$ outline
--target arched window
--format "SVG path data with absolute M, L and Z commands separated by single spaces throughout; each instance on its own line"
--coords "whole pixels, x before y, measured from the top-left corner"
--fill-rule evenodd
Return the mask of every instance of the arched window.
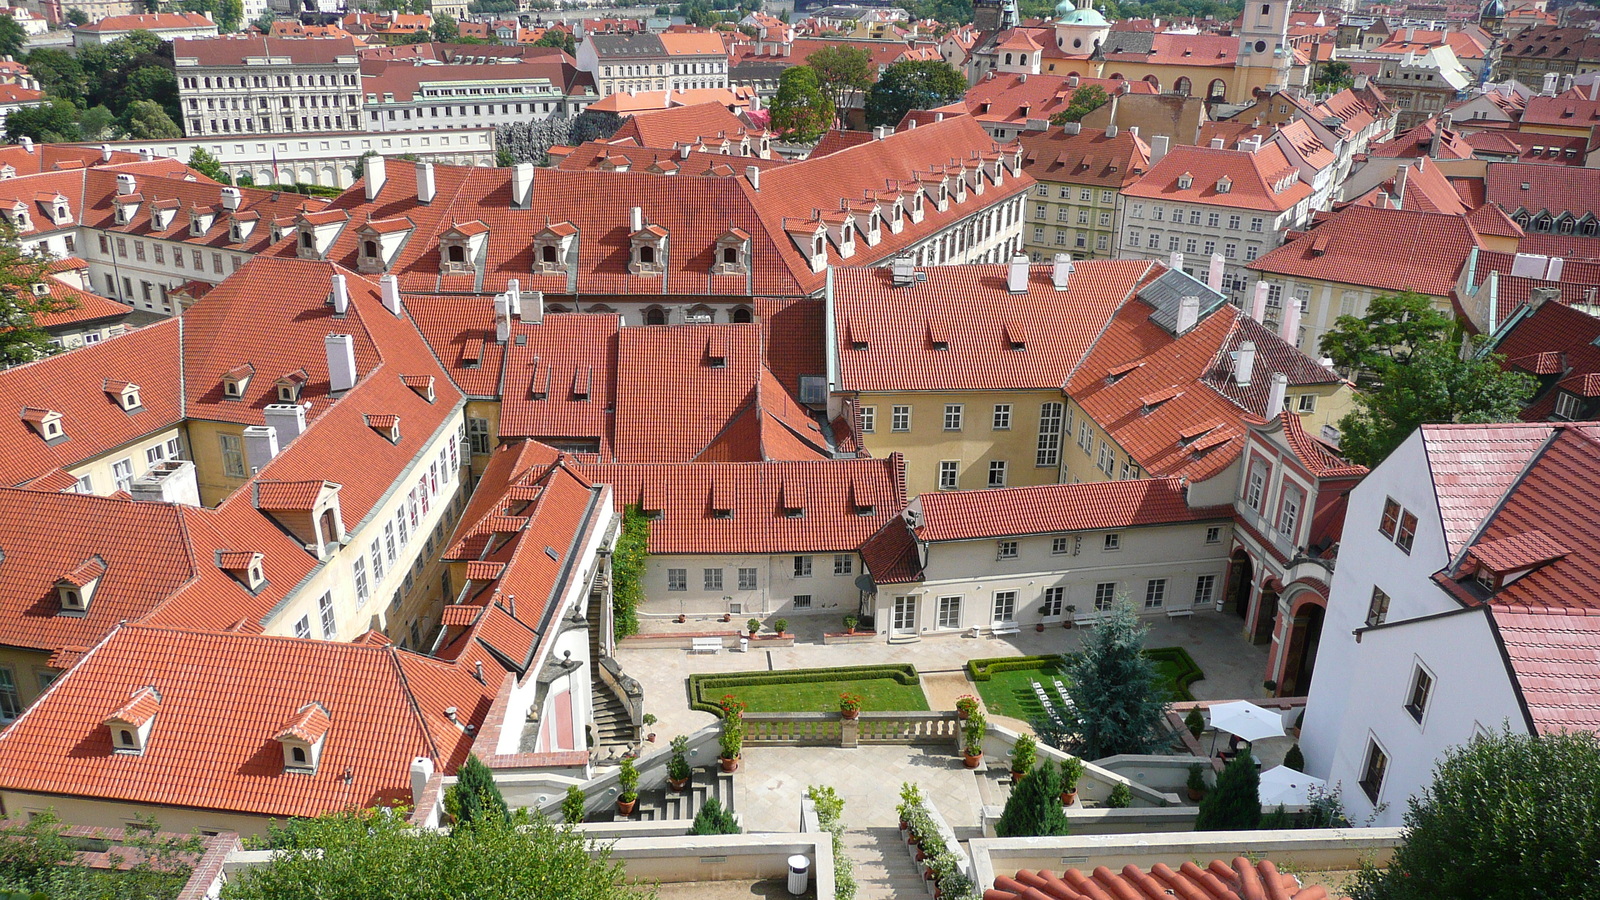
M 121 729 L 119 732 L 121 743 L 125 746 L 134 746 L 135 742 L 132 731 L 125 729 Z
M 1154 86 L 1157 92 L 1160 92 L 1160 81 L 1158 77 L 1152 74 L 1144 77 L 1142 80 Z
M 734 309 L 731 315 L 731 322 L 744 324 L 753 322 L 753 315 L 750 308 L 741 306 Z
M 1219 78 L 1212 81 L 1208 90 L 1208 96 L 1213 99 L 1221 99 L 1225 97 L 1226 93 L 1226 86 L 1224 81 Z
M 655 251 L 653 247 L 645 245 L 638 248 L 639 262 L 645 265 L 653 265 L 655 262 Z
M 294 763 L 304 765 L 307 761 L 307 756 L 304 748 L 296 746 L 291 749 L 291 753 Z
M 666 324 L 666 316 L 664 310 L 658 307 L 653 307 L 645 311 L 645 324 L 652 326 L 661 326 Z
M 1192 91 L 1192 83 L 1190 79 L 1186 77 L 1180 77 L 1175 83 L 1174 88 L 1175 92 L 1186 97 L 1190 95 Z
M 735 265 L 738 263 L 739 252 L 737 248 L 733 247 L 724 247 L 722 254 L 722 262 L 731 265 Z
M 557 248 L 553 245 L 546 245 L 541 250 L 541 257 L 543 262 L 549 263 L 553 263 L 557 262 Z
M 1012 53 L 1006 53 L 1005 55 L 1004 64 L 1008 65 L 1012 64 Z

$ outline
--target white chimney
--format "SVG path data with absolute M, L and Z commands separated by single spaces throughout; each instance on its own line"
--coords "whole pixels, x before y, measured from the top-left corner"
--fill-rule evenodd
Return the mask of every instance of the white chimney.
M 137 183 L 135 178 L 132 174 L 124 173 L 119 173 L 116 177 L 116 190 L 118 196 L 126 196 L 137 192 Z
M 1266 306 L 1269 290 L 1269 284 L 1263 280 L 1257 282 L 1254 291 L 1251 308 L 1251 318 L 1259 323 L 1264 322 Z
M 1108 124 L 1105 130 L 1105 134 L 1108 139 L 1114 139 L 1118 134 L 1119 128 L 1114 124 Z
M 535 166 L 531 163 L 518 163 L 512 167 L 512 203 L 514 208 L 527 209 L 531 202 L 531 192 L 534 176 Z
M 306 429 L 306 406 L 298 404 L 269 404 L 263 409 L 266 425 L 273 429 L 282 446 L 286 446 Z
M 336 273 L 332 277 L 332 301 L 336 315 L 342 316 L 346 314 L 349 306 L 349 297 L 345 275 Z
M 417 200 L 421 203 L 430 203 L 434 198 L 436 191 L 434 165 L 430 163 L 417 163 L 416 168 Z
M 509 340 L 510 334 L 509 299 L 505 293 L 495 294 L 493 301 L 496 330 L 496 341 L 503 344 Z
M 1212 290 L 1220 292 L 1222 288 L 1222 283 L 1225 265 L 1225 258 L 1220 253 L 1212 253 L 1210 261 L 1207 279 L 1207 284 Z
M 26 153 L 32 154 L 34 151 L 34 144 L 31 138 L 27 136 L 21 136 L 20 143 Z
M 380 155 L 367 158 L 365 166 L 365 196 L 368 201 L 375 200 L 386 182 L 386 171 L 384 158 Z
M 1199 316 L 1200 298 L 1196 296 L 1182 296 L 1178 310 L 1176 324 L 1176 334 L 1180 336 L 1193 329 L 1198 322 Z
M 747 166 L 745 172 L 748 180 L 753 190 L 759 193 L 760 189 L 760 168 L 755 166 Z
M 1029 260 L 1027 256 L 1022 254 L 1016 254 L 1009 260 L 1007 275 L 1007 285 L 1009 293 L 1026 293 L 1028 289 L 1029 273 Z
M 331 392 L 337 395 L 354 387 L 357 379 L 357 372 L 354 354 L 354 341 L 352 336 L 347 334 L 330 334 L 325 337 L 325 347 L 327 355 Z
M 1543 96 L 1553 96 L 1556 92 L 1557 81 L 1559 76 L 1555 73 L 1544 73 L 1541 94 Z
M 523 317 L 523 321 L 535 324 L 542 324 L 544 313 L 543 291 L 530 291 L 527 307 L 529 312 Z
M 1169 256 L 1169 268 L 1174 271 L 1183 271 L 1184 254 L 1180 251 L 1172 251 Z
M 1211 139 L 1210 144 L 1210 149 L 1225 149 L 1225 140 L 1219 137 Z
M 1237 385 L 1244 386 L 1250 384 L 1252 379 L 1256 353 L 1256 346 L 1254 342 L 1246 341 L 1241 343 L 1235 355 L 1234 370 L 1234 378 Z
M 385 274 L 380 279 L 380 291 L 382 303 L 387 310 L 397 316 L 402 315 L 401 298 L 397 277 L 393 274 Z
M 110 162 L 113 154 L 111 146 L 104 143 L 100 145 L 101 159 L 104 162 Z
M 1150 142 L 1150 150 L 1149 161 L 1152 166 L 1161 160 L 1168 152 L 1170 145 L 1170 136 L 1162 134 L 1153 136 Z
M 520 319 L 522 315 L 520 280 L 514 278 L 509 280 L 507 293 L 508 301 L 508 312 L 510 317 Z
M 1052 282 L 1055 290 L 1062 291 L 1067 289 L 1070 276 L 1074 269 L 1070 253 L 1057 253 L 1054 257 L 1052 269 Z
M 644 220 L 641 207 L 630 207 L 630 234 L 635 234 L 643 230 L 644 226 Z
M 1280 335 L 1284 340 L 1292 345 L 1298 345 L 1298 334 L 1301 317 L 1300 303 L 1298 299 L 1291 297 L 1285 299 L 1280 325 Z
M 266 466 L 279 452 L 279 444 L 276 431 L 270 426 L 247 426 L 243 431 L 243 440 L 245 448 L 247 463 L 251 471 L 258 471 Z
M 416 808 L 422 805 L 427 786 L 434 773 L 434 765 L 431 759 L 427 757 L 415 757 L 411 763 L 409 770 L 411 793 L 413 802 L 411 807 Z
M 1139 126 L 1130 126 L 1126 128 L 1126 130 L 1130 137 L 1138 137 L 1139 133 Z
M 1264 414 L 1269 420 L 1282 414 L 1285 406 L 1287 385 L 1287 376 L 1283 373 L 1275 372 L 1270 375 L 1269 393 Z

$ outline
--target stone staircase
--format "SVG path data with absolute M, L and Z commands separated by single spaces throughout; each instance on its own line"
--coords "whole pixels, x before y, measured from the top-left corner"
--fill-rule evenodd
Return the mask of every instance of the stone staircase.
M 853 860 L 858 900 L 909 900 L 930 895 L 927 886 L 901 839 L 897 828 L 891 826 L 849 830 L 843 836 L 845 853 Z
M 601 626 L 600 593 L 591 593 L 587 612 L 590 662 L 595 728 L 592 738 L 600 760 L 614 759 L 637 747 L 638 738 L 625 703 L 601 677 L 599 660 L 601 652 L 600 631 Z
M 733 773 L 721 773 L 719 765 L 693 768 L 690 783 L 683 792 L 673 791 L 669 786 L 641 791 L 635 815 L 642 821 L 692 821 L 709 798 L 716 798 L 726 810 L 733 811 L 735 807 Z

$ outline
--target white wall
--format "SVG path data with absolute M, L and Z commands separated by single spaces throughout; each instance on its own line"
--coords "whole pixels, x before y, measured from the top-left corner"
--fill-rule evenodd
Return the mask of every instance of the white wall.
M 760 618 L 770 627 L 772 617 L 789 617 L 828 613 L 837 616 L 855 613 L 860 602 L 856 579 L 864 570 L 857 552 L 847 551 L 838 553 L 793 554 L 649 555 L 642 583 L 648 601 L 640 610 L 641 617 L 658 618 L 674 617 L 681 613 L 691 616 L 722 615 L 738 604 L 735 621 L 741 628 L 749 617 Z M 686 569 L 687 591 L 668 591 L 668 569 Z M 756 568 L 756 589 L 739 590 L 739 568 Z M 704 569 L 721 569 L 722 589 L 706 589 Z M 811 558 L 811 577 L 795 577 L 795 556 Z M 794 607 L 795 595 L 811 595 L 810 609 Z M 835 575 L 836 558 L 848 564 L 848 571 Z

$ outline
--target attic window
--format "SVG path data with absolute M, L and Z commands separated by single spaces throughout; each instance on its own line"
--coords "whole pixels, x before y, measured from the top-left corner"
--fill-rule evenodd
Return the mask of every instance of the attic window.
M 854 511 L 857 516 L 871 516 L 875 515 L 875 506 L 870 504 L 862 504 L 858 502 L 854 506 Z
M 125 411 L 130 412 L 138 411 L 142 405 L 139 385 L 130 383 L 107 380 L 104 385 L 105 392 L 113 397 L 121 408 Z
M 204 236 L 208 222 L 206 217 L 196 216 L 190 220 L 190 234 L 197 237 Z
M 225 373 L 222 378 L 224 397 L 230 399 L 239 399 L 243 397 L 253 374 L 253 366 L 247 363 Z
M 22 419 L 26 422 L 48 443 L 53 443 L 65 440 L 66 436 L 62 424 L 62 414 L 57 411 L 26 407 L 21 412 Z
M 396 415 L 380 414 L 367 414 L 365 418 L 368 426 L 381 435 L 392 444 L 398 444 L 401 437 L 400 426 L 400 417 Z
M 433 376 L 402 376 L 402 383 L 431 404 L 436 400 Z
M 1224 176 L 1218 180 L 1216 187 L 1217 193 L 1230 193 L 1231 191 L 1232 182 L 1228 177 Z
M 1193 183 L 1193 177 L 1190 173 L 1184 172 L 1178 179 L 1178 188 L 1181 189 L 1186 190 L 1191 188 Z
M 1476 583 L 1486 591 L 1492 593 L 1498 589 L 1498 575 L 1484 566 L 1479 566 L 1473 576 Z
M 317 771 L 327 732 L 331 729 L 331 716 L 327 708 L 317 701 L 300 706 L 293 719 L 273 738 L 282 746 L 285 773 L 314 775 Z
M 132 217 L 134 205 L 125 203 L 118 203 L 115 207 L 115 211 L 114 220 L 116 225 L 124 225 L 128 224 Z
M 230 223 L 230 242 L 237 243 L 244 241 L 245 235 L 240 224 L 237 221 Z
M 733 511 L 730 509 L 712 509 L 712 517 L 716 519 L 733 519 Z
M 802 518 L 804 515 L 804 508 L 785 506 L 783 511 L 785 518 Z
M 293 403 L 298 399 L 299 385 L 293 382 L 287 381 L 280 381 L 277 385 L 277 397 L 279 402 L 288 403 Z
M 134 692 L 129 701 L 103 721 L 110 731 L 113 752 L 126 755 L 142 755 L 148 745 L 154 721 L 161 707 L 161 696 L 158 690 L 152 686 L 145 686 Z

